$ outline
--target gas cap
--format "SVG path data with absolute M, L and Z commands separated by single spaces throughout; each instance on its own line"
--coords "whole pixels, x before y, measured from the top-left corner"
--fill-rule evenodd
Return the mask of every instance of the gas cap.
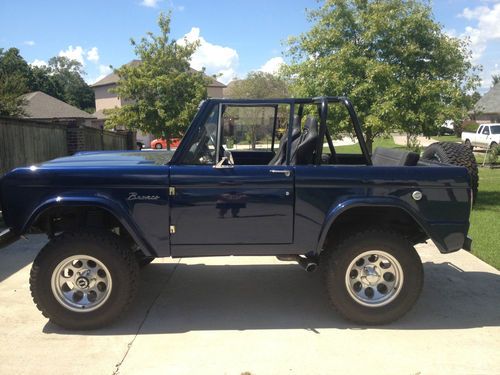
M 413 199 L 417 201 L 421 200 L 423 196 L 421 192 L 417 190 L 412 193 L 412 195 Z

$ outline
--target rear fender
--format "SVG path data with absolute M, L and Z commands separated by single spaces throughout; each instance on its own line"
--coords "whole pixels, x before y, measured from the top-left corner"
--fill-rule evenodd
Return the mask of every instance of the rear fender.
M 387 197 L 373 197 L 369 198 L 365 197 L 361 197 L 357 198 L 353 198 L 331 207 L 326 216 L 320 232 L 316 252 L 319 254 L 322 250 L 326 241 L 329 230 L 331 227 L 340 216 L 347 211 L 353 208 L 364 207 L 370 208 L 375 207 L 379 208 L 382 207 L 387 207 L 401 209 L 411 217 L 430 238 L 430 232 L 431 232 L 424 219 L 417 213 L 409 207 L 402 201 L 395 198 Z

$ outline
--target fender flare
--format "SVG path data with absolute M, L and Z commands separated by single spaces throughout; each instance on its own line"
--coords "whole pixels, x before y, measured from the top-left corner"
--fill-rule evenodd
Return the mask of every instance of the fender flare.
M 329 230 L 338 218 L 340 216 L 347 211 L 353 208 L 364 207 L 372 208 L 375 207 L 387 207 L 400 209 L 411 217 L 427 235 L 431 239 L 431 232 L 425 221 L 422 217 L 415 212 L 409 205 L 399 199 L 388 197 L 360 197 L 347 200 L 331 207 L 325 217 L 320 233 L 317 244 L 316 253 L 319 254 L 322 250 L 324 244 Z
M 46 211 L 55 207 L 97 207 L 106 211 L 116 219 L 125 229 L 144 253 L 147 256 L 157 256 L 157 254 L 144 237 L 138 227 L 130 220 L 130 216 L 126 210 L 117 202 L 102 195 L 100 196 L 85 197 L 79 196 L 58 196 L 47 199 L 37 206 L 31 213 L 22 226 L 21 233 L 26 233 L 36 220 Z

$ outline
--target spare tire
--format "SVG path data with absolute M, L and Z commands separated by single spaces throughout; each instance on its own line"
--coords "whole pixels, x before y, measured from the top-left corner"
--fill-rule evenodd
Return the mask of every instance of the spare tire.
M 477 197 L 478 192 L 479 180 L 477 163 L 472 150 L 468 147 L 462 144 L 447 142 L 437 142 L 428 146 L 423 152 L 422 159 L 464 167 L 468 170 L 470 178 L 470 182 L 473 194 L 473 202 L 475 202 Z

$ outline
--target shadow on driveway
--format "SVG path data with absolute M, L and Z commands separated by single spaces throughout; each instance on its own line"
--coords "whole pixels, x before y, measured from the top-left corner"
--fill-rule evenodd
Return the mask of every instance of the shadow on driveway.
M 245 265 L 153 264 L 142 270 L 142 279 L 138 297 L 131 311 L 109 328 L 84 332 L 87 335 L 155 334 L 207 330 L 303 329 L 319 333 L 320 329 L 330 328 L 345 329 L 364 329 L 369 328 L 344 321 L 330 306 L 319 273 L 307 274 L 294 264 L 272 265 Z M 424 266 L 426 275 L 423 292 L 414 309 L 399 321 L 389 325 L 377 327 L 377 329 L 396 330 L 459 329 L 500 325 L 500 276 L 486 272 L 464 272 L 452 264 L 427 262 Z M 42 331 L 52 334 L 82 334 L 61 329 L 49 322 Z M 138 322 L 145 318 L 144 322 L 138 333 Z

